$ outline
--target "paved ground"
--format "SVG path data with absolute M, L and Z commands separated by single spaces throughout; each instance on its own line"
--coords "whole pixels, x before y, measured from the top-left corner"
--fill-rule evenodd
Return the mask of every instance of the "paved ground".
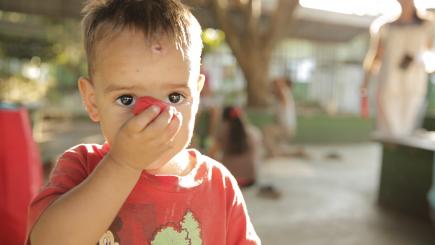
M 253 223 L 264 244 L 282 245 L 360 245 L 435 245 L 435 229 L 429 224 L 377 208 L 376 197 L 378 181 L 380 149 L 378 145 L 373 143 L 334 146 L 306 146 L 310 159 L 285 158 L 269 160 L 262 165 L 261 181 L 265 183 L 273 183 L 282 193 L 282 198 L 278 200 L 270 200 L 257 197 L 258 187 L 253 187 L 243 191 Z M 40 145 L 43 157 L 47 161 L 53 159 L 64 150 L 80 142 L 98 142 L 102 140 L 97 126 L 86 121 L 80 122 L 54 123 L 43 125 L 44 131 L 40 138 Z M 342 159 L 329 159 L 324 157 L 331 152 L 337 152 Z
M 435 244 L 435 229 L 426 223 L 408 218 L 379 208 L 376 203 L 379 167 L 380 147 L 373 143 L 333 146 L 306 146 L 306 150 L 312 158 L 307 160 L 286 158 L 270 160 L 264 164 L 263 178 L 274 184 L 283 194 L 282 199 L 277 201 L 261 199 L 256 196 L 258 189 L 254 188 L 244 191 L 249 211 L 257 231 L 262 238 L 264 244 L 324 245 L 322 244 L 345 245 L 424 245 Z M 338 152 L 342 159 L 328 159 L 324 157 L 331 152 Z

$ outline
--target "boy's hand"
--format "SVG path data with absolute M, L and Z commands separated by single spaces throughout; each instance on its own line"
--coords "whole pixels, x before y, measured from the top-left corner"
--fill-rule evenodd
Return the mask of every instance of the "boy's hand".
M 114 161 L 119 164 L 126 165 L 135 169 L 141 170 L 145 170 L 161 156 L 165 152 L 171 149 L 171 144 L 178 132 L 181 126 L 181 122 L 182 118 L 181 113 L 177 112 L 173 106 L 165 108 L 160 114 L 160 107 L 153 105 L 136 116 L 129 119 L 120 129 L 113 140 L 111 148 L 108 155 Z

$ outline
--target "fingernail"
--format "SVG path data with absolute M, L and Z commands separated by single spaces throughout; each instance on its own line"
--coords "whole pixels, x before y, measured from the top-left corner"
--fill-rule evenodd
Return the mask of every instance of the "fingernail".
M 175 107 L 171 106 L 169 108 L 169 112 L 172 116 L 173 115 L 177 112 L 176 111 Z
M 176 116 L 181 122 L 183 118 L 182 117 L 182 113 L 180 112 L 176 112 Z
M 153 105 L 152 107 L 151 105 L 151 110 L 155 113 L 159 113 L 160 111 L 160 107 L 158 106 Z
M 175 120 L 178 120 L 180 123 L 182 121 L 182 117 L 180 112 L 175 112 L 171 119 L 171 122 Z

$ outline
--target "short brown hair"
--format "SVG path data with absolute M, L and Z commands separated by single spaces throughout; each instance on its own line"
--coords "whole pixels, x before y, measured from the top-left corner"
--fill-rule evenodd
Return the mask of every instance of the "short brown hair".
M 93 71 L 93 60 L 95 53 L 95 47 L 98 42 L 104 39 L 111 38 L 121 31 L 127 28 L 136 29 L 142 31 L 147 39 L 154 38 L 161 33 L 167 34 L 175 39 L 176 45 L 183 53 L 188 55 L 192 59 L 197 59 L 199 67 L 201 52 L 203 47 L 201 39 L 201 28 L 198 22 L 187 7 L 178 0 L 88 0 L 85 5 L 82 11 L 84 15 L 82 22 L 83 35 L 83 39 L 88 62 L 88 72 L 90 77 Z

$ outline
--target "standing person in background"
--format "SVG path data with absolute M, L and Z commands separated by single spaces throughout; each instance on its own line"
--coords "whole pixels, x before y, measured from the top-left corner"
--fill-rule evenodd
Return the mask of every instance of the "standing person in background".
M 274 123 L 270 125 L 265 126 L 263 130 L 264 132 L 264 141 L 268 157 L 272 157 L 284 155 L 289 155 L 289 147 L 288 143 L 292 139 L 296 132 L 296 115 L 295 102 L 292 93 L 292 87 L 293 85 L 291 80 L 287 78 L 279 78 L 272 81 L 272 91 L 276 98 L 274 117 Z
M 424 111 L 425 95 L 426 97 L 429 64 L 427 58 L 432 45 L 434 33 L 434 25 L 431 18 L 428 14 L 417 10 L 413 0 L 397 0 L 403 10 L 398 18 L 389 20 L 383 15 L 373 23 L 371 29 L 371 46 L 364 62 L 365 73 L 361 88 L 361 101 L 367 101 L 367 90 L 371 76 L 379 70 L 377 90 L 377 130 L 380 134 L 395 137 L 411 135 L 419 126 Z

